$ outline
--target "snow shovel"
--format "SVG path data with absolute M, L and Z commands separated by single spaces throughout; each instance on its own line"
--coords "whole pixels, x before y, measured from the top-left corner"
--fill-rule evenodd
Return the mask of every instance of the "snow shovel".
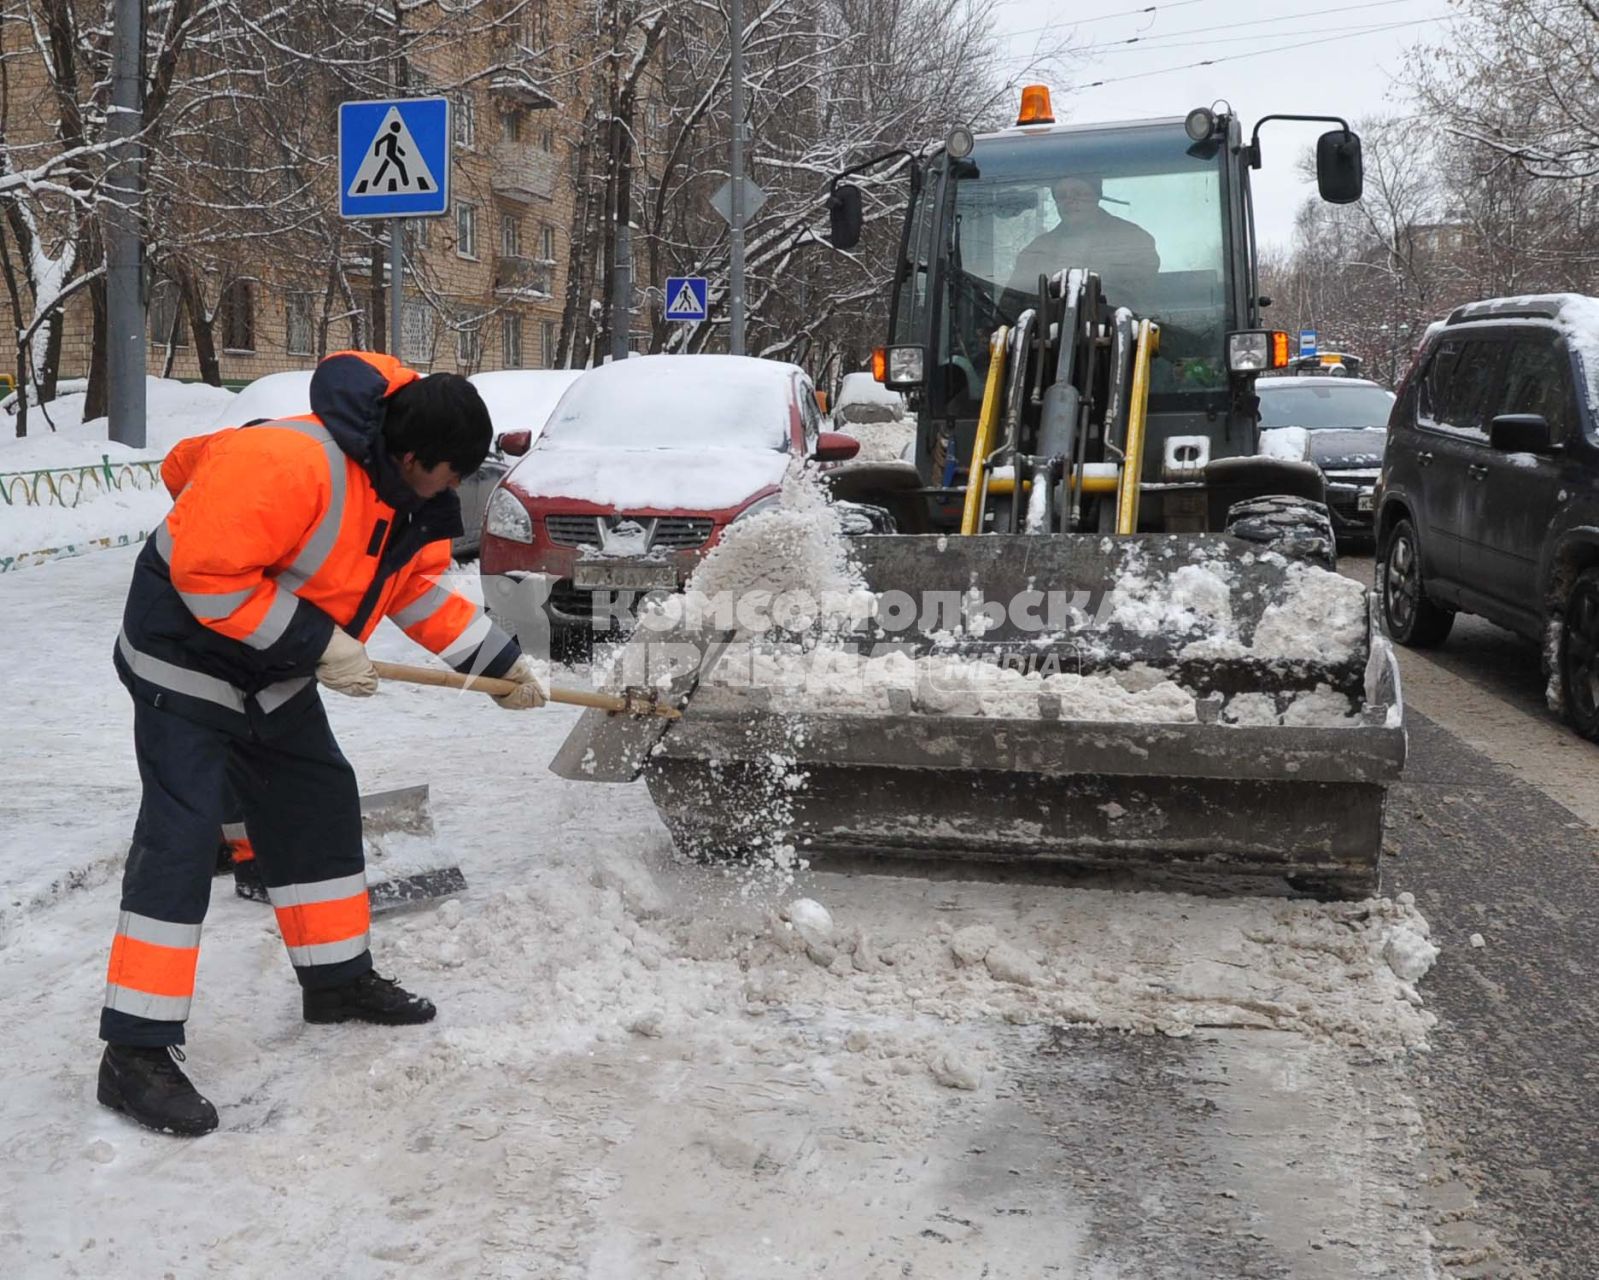
M 668 720 L 680 718 L 682 712 L 656 690 L 629 688 L 615 694 L 552 687 L 546 690 L 547 700 L 600 710 L 610 714 L 623 713 L 636 717 L 657 717 Z M 498 696 L 509 694 L 519 687 L 517 682 L 486 676 L 475 676 L 431 668 L 376 661 L 373 665 L 381 679 L 433 687 L 443 687 Z
M 463 891 L 467 883 L 458 865 L 438 865 L 434 826 L 426 784 L 360 796 L 363 842 L 366 858 L 370 911 L 379 913 L 418 904 Z

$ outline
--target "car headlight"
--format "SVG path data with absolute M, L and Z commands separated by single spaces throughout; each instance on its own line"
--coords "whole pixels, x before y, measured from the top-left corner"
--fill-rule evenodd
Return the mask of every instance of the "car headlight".
M 533 542 L 533 532 L 531 516 L 524 505 L 503 485 L 492 494 L 488 504 L 485 522 L 485 531 L 495 536 L 529 544 Z
M 729 523 L 736 523 L 746 518 L 779 509 L 782 504 L 781 494 L 771 494 L 752 503 L 736 515 Z

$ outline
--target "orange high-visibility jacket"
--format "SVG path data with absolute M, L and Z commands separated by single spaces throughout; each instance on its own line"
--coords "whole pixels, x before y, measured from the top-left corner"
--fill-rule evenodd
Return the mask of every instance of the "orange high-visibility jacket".
M 230 429 L 183 441 L 169 453 L 161 472 L 176 504 L 140 555 L 116 651 L 117 668 L 134 694 L 208 722 L 233 722 L 241 715 L 259 727 L 314 696 L 314 668 L 336 625 L 365 641 L 386 614 L 418 642 L 461 670 L 499 676 L 514 663 L 520 648 L 474 604 L 439 584 L 450 563 L 449 539 L 461 532 L 460 501 L 451 490 L 421 503 L 399 478 L 380 437 L 384 400 L 418 375 L 389 356 L 349 352 L 327 357 L 312 378 L 310 415 Z

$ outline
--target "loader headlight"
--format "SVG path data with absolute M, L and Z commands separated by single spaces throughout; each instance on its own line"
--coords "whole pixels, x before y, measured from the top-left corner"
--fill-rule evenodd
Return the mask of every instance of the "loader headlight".
M 533 532 L 531 516 L 524 505 L 503 485 L 494 491 L 488 503 L 484 527 L 486 532 L 495 536 L 529 544 L 533 542 Z
M 1236 373 L 1256 372 L 1286 367 L 1290 361 L 1289 348 L 1289 336 L 1286 331 L 1268 330 L 1230 332 L 1227 343 L 1229 371 Z
M 924 375 L 924 352 L 921 346 L 910 345 L 906 346 L 891 346 L 886 349 L 886 366 L 881 381 L 887 387 L 901 390 L 919 387 L 922 383 Z

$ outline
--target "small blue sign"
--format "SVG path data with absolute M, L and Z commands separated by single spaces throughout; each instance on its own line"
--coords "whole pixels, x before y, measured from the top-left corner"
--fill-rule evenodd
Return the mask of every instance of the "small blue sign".
M 700 322 L 706 320 L 708 313 L 708 292 L 707 279 L 703 277 L 668 277 L 665 292 L 666 303 L 665 318 L 671 321 Z
M 422 99 L 344 102 L 339 107 L 338 140 L 340 186 L 340 216 L 348 219 L 434 217 L 449 211 L 451 122 L 449 101 L 445 98 Z
M 1314 356 L 1318 354 L 1318 331 L 1306 329 L 1299 332 L 1299 356 Z

